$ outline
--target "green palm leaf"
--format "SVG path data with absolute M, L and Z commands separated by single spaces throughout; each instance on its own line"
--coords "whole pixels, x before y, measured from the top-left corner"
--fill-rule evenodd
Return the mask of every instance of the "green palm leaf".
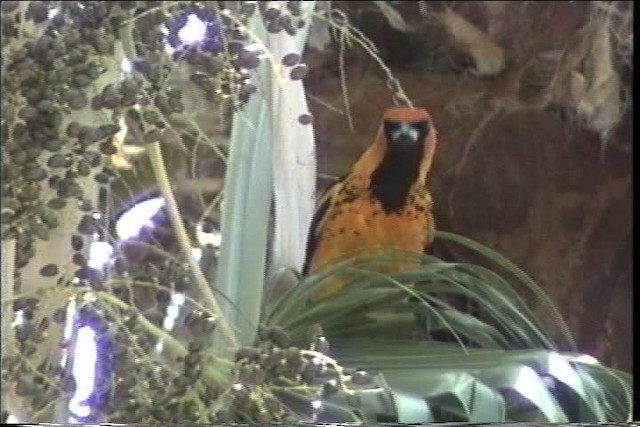
M 313 325 L 320 325 L 331 344 L 331 355 L 343 365 L 377 374 L 379 389 L 367 392 L 376 398 L 358 414 L 368 422 L 434 422 L 438 421 L 501 422 L 535 421 L 556 423 L 622 421 L 628 420 L 631 406 L 630 376 L 594 363 L 589 363 L 575 353 L 561 353 L 552 336 L 561 336 L 564 346 L 574 348 L 574 342 L 565 322 L 542 289 L 526 274 L 499 254 L 471 240 L 449 233 L 440 233 L 438 237 L 463 245 L 485 258 L 495 269 L 468 263 L 447 263 L 435 257 L 390 250 L 383 254 L 359 253 L 303 279 L 266 311 L 265 323 L 284 327 L 295 341 L 305 342 Z M 319 288 L 338 278 L 346 282 L 341 292 L 316 304 L 310 304 L 309 299 Z M 547 312 L 551 323 L 542 325 L 520 296 L 525 290 L 531 291 Z M 382 273 L 380 267 L 389 260 L 419 261 L 420 265 L 412 270 L 390 275 Z M 456 297 L 469 302 L 477 312 L 471 313 L 456 305 Z M 339 407 L 340 399 L 331 402 Z M 343 407 L 351 408 L 343 399 Z

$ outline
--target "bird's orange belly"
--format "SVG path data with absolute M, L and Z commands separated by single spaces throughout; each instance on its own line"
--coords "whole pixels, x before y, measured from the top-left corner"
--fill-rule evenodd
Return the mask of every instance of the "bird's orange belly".
M 313 272 L 326 266 L 346 259 L 364 251 L 369 255 L 382 254 L 389 249 L 398 249 L 418 253 L 422 253 L 428 240 L 427 232 L 433 229 L 433 221 L 429 212 L 421 212 L 414 207 L 408 206 L 395 213 L 385 213 L 377 204 L 365 199 L 355 201 L 339 208 L 327 218 L 317 250 L 309 268 L 309 272 Z M 416 267 L 417 262 L 407 262 L 406 258 L 402 261 L 398 260 L 386 262 L 379 271 L 390 274 Z M 339 291 L 343 286 L 336 283 L 322 290 L 314 299 L 322 299 Z

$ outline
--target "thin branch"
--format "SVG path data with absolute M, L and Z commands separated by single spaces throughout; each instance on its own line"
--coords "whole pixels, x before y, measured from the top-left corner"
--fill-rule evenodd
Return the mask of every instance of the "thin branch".
M 204 299 L 205 306 L 219 317 L 221 332 L 230 345 L 234 347 L 238 346 L 236 336 L 223 313 L 210 288 L 208 283 L 201 270 L 191 248 L 188 235 L 184 226 L 180 212 L 171 187 L 165 166 L 159 141 L 147 145 L 148 149 L 148 153 L 156 179 L 159 188 L 165 200 L 170 219 L 175 232 L 177 239 L 194 275 L 197 287 Z

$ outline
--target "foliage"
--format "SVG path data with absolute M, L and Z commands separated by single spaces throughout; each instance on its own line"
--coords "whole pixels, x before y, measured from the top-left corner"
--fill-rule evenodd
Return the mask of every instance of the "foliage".
M 440 422 L 444 421 L 499 422 L 535 421 L 541 422 L 596 421 L 631 419 L 631 376 L 604 367 L 594 360 L 575 353 L 575 343 L 561 316 L 546 295 L 532 279 L 502 256 L 476 242 L 451 233 L 437 232 L 436 238 L 463 245 L 494 264 L 506 269 L 502 275 L 479 265 L 445 262 L 431 256 L 421 256 L 422 267 L 389 276 L 379 273 L 385 262 L 417 258 L 415 254 L 386 250 L 384 255 L 360 254 L 310 276 L 274 304 L 265 320 L 267 324 L 280 326 L 291 333 L 293 339 L 306 340 L 308 329 L 320 323 L 331 348 L 331 354 L 347 366 L 383 375 L 385 387 L 395 405 L 391 411 L 377 408 L 379 419 L 400 422 Z M 346 289 L 333 299 L 313 306 L 307 304 L 310 295 L 325 281 L 348 277 Z M 534 316 L 520 296 L 527 288 L 542 300 L 547 310 L 544 323 Z

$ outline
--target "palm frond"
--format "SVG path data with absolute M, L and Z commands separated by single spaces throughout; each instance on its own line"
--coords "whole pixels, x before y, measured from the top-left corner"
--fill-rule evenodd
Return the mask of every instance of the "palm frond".
M 379 375 L 378 403 L 360 411 L 360 418 L 370 421 L 419 422 L 455 421 L 476 422 L 590 422 L 623 421 L 629 419 L 631 407 L 630 376 L 608 368 L 572 353 L 562 353 L 553 337 L 560 336 L 565 346 L 574 349 L 573 338 L 564 320 L 543 290 L 524 272 L 501 255 L 462 236 L 440 232 L 437 236 L 467 247 L 494 265 L 495 269 L 468 263 L 449 263 L 432 256 L 387 250 L 382 253 L 377 249 L 351 256 L 304 279 L 290 290 L 266 312 L 266 323 L 284 328 L 296 342 L 307 340 L 309 329 L 319 324 L 331 344 L 331 354 L 345 366 Z M 319 288 L 339 279 L 345 284 L 340 293 L 314 304 L 308 302 Z M 520 294 L 530 290 L 546 310 L 549 322 L 541 322 L 528 307 Z M 413 262 L 416 268 L 390 275 L 384 273 L 384 265 L 390 261 Z M 393 402 L 391 410 L 379 402 Z
M 302 338 L 312 324 L 321 323 L 328 336 L 343 337 L 350 332 L 372 336 L 380 336 L 381 315 L 404 313 L 404 316 L 396 316 L 395 321 L 402 321 L 405 328 L 413 328 L 415 333 L 447 331 L 460 343 L 462 337 L 476 346 L 494 348 L 542 348 L 555 349 L 555 345 L 548 332 L 528 308 L 514 287 L 522 284 L 516 281 L 510 283 L 508 279 L 481 266 L 463 263 L 448 263 L 431 256 L 423 256 L 391 249 L 383 255 L 363 253 L 348 259 L 308 277 L 282 297 L 266 315 L 267 323 L 283 327 L 295 337 Z M 313 305 L 308 302 L 316 290 L 337 279 L 344 282 L 344 289 L 339 294 Z M 484 318 L 472 318 L 447 302 L 456 297 L 463 298 L 477 306 L 483 312 Z M 381 272 L 381 267 L 390 260 L 421 264 L 418 268 L 389 276 Z M 563 322 L 557 322 L 558 329 L 562 330 Z M 532 280 L 526 287 L 537 286 Z M 573 338 L 568 334 L 567 342 Z
M 273 176 L 273 171 L 257 159 L 269 159 L 271 155 L 269 108 L 268 98 L 255 96 L 251 98 L 242 110 L 235 112 L 233 119 L 228 168 L 225 180 L 225 201 L 222 219 L 222 243 L 216 279 L 211 281 L 224 296 L 233 304 L 226 304 L 226 315 L 239 329 L 238 336 L 240 343 L 249 344 L 254 338 L 262 295 L 264 271 L 266 267 L 268 230 Z M 249 29 L 263 40 L 267 37 L 262 20 L 255 16 L 250 19 Z M 261 64 L 256 72 L 255 81 L 268 81 L 269 69 L 268 64 Z
M 334 340 L 334 356 L 347 366 L 371 372 L 382 373 L 390 390 L 401 395 L 403 400 L 408 396 L 426 402 L 430 410 L 423 412 L 429 416 L 418 422 L 451 421 L 480 422 L 515 422 L 519 421 L 556 422 L 597 422 L 630 420 L 631 414 L 631 376 L 592 362 L 579 362 L 583 356 L 546 350 L 494 350 L 470 349 L 465 353 L 455 344 L 417 342 L 410 340 L 374 341 L 363 339 Z M 396 413 L 386 415 L 400 417 L 403 404 L 395 406 Z
M 547 308 L 553 322 L 572 349 L 577 349 L 575 341 L 569 328 L 558 309 L 553 303 L 550 298 L 538 284 L 527 274 L 520 268 L 505 257 L 489 248 L 481 244 L 463 236 L 454 233 L 441 231 L 436 231 L 436 237 L 462 245 L 493 262 L 498 266 L 502 268 L 514 277 L 516 281 L 525 286 L 534 293 L 535 297 Z

